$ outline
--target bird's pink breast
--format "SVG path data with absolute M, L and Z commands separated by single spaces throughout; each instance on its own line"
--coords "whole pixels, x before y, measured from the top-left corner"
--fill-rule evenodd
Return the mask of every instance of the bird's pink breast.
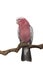
M 22 42 L 28 42 L 30 39 L 30 27 L 26 26 L 24 26 L 24 27 L 20 29 L 20 34 L 19 35 Z

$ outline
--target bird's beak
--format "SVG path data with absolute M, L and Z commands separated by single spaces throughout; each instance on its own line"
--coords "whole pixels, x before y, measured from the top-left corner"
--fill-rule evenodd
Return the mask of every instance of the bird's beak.
M 18 25 L 20 21 L 20 19 L 16 19 L 17 23 Z
M 18 24 L 18 19 L 16 19 L 17 22 L 16 23 Z

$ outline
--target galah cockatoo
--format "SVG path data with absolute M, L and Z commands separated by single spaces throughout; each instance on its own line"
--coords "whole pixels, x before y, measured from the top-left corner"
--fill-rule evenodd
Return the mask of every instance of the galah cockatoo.
M 18 35 L 20 42 L 24 43 L 23 42 L 25 43 L 23 44 L 27 43 L 25 44 L 31 44 L 33 39 L 33 29 L 31 25 L 29 23 L 25 18 L 18 18 L 17 21 L 18 26 L 19 24 L 18 31 Z M 22 53 L 21 60 L 23 61 L 28 60 L 26 61 L 31 61 L 32 60 L 31 55 L 30 48 L 26 47 L 23 47 L 22 49 Z

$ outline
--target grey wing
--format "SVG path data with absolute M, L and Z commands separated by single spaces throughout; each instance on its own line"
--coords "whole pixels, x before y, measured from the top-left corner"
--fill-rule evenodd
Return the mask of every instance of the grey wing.
M 30 32 L 31 36 L 30 34 L 31 40 L 32 43 L 33 39 L 33 29 L 31 25 L 30 28 Z

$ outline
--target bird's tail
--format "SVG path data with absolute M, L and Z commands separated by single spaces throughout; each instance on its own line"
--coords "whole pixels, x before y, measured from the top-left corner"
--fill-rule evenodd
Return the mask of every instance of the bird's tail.
M 22 53 L 21 60 L 23 61 L 27 60 L 25 61 L 32 61 L 30 49 L 26 47 L 23 47 L 22 49 Z

